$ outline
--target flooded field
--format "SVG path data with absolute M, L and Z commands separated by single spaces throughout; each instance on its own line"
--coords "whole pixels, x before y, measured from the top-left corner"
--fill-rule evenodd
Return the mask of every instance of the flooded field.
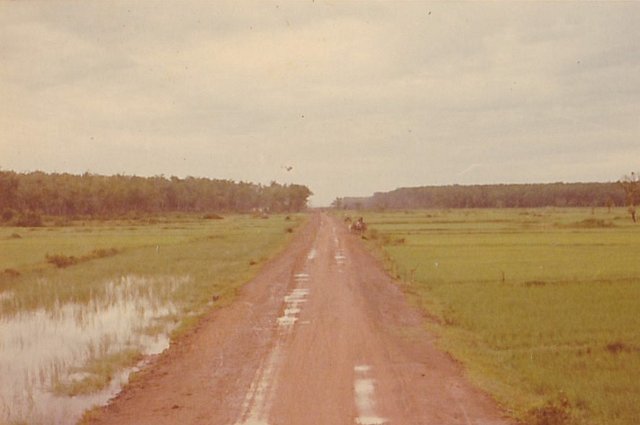
M 102 404 L 115 395 L 126 381 L 131 369 L 118 370 L 111 363 L 127 360 L 127 355 L 154 354 L 163 351 L 169 344 L 168 334 L 174 325 L 177 307 L 168 299 L 182 285 L 189 282 L 189 277 L 146 278 L 142 276 L 129 275 L 104 283 L 104 293 L 84 304 L 69 302 L 65 303 L 53 302 L 51 307 L 0 315 L 0 417 L 9 423 L 23 421 L 30 423 L 65 424 L 74 423 L 87 408 L 97 404 Z M 10 291 L 1 294 L 3 303 L 18 302 Z M 111 368 L 111 373 L 105 373 L 105 368 Z
M 91 407 L 104 404 L 118 393 L 132 371 L 142 366 L 149 355 L 161 352 L 169 346 L 169 339 L 188 329 L 214 304 L 223 305 L 232 301 L 239 287 L 257 273 L 260 264 L 268 260 L 293 235 L 289 230 L 304 222 L 303 216 L 272 216 L 269 220 L 237 215 L 218 220 L 209 220 L 188 216 L 106 222 L 96 221 L 81 222 L 62 227 L 16 228 L 0 226 L 0 425 L 72 425 Z

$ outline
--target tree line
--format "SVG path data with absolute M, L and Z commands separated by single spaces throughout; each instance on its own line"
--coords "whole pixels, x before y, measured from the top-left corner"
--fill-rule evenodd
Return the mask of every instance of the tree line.
M 389 192 L 378 192 L 369 197 L 355 197 L 337 198 L 333 203 L 333 207 L 341 209 L 409 209 L 432 208 L 509 208 L 558 207 L 603 207 L 624 206 L 629 204 L 628 196 L 620 182 L 615 183 L 565 183 L 531 184 L 462 185 L 440 186 L 428 186 L 396 189 Z
M 87 173 L 80 175 L 37 172 L 21 173 L 0 170 L 0 219 L 6 222 L 26 214 L 39 214 L 68 217 L 85 216 L 109 218 L 132 213 L 202 212 L 248 212 L 257 210 L 271 212 L 297 212 L 306 208 L 309 197 L 312 193 L 308 187 L 295 184 L 280 184 L 275 182 L 265 185 L 227 180 L 189 177 L 185 178 L 157 176 L 153 177 L 143 177 L 124 175 L 106 176 Z

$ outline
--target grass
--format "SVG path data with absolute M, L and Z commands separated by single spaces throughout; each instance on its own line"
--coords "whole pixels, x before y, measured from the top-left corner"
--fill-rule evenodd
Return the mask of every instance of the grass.
M 488 391 L 518 419 L 528 424 L 636 424 L 640 419 L 640 270 L 637 253 L 640 248 L 640 228 L 633 225 L 623 210 L 541 209 L 537 210 L 472 210 L 371 213 L 364 216 L 370 227 L 367 237 L 371 246 L 386 262 L 390 272 L 400 279 L 416 303 L 429 312 L 432 320 L 429 326 L 441 336 L 441 345 L 464 363 L 475 382 Z
M 174 339 L 195 324 L 204 313 L 213 307 L 228 304 L 235 298 L 243 284 L 252 278 L 266 261 L 286 246 L 294 231 L 306 220 L 306 216 L 299 214 L 290 216 L 276 215 L 263 219 L 244 215 L 205 217 L 188 216 L 100 222 L 94 221 L 68 223 L 63 227 L 56 226 L 31 228 L 0 227 L 0 320 L 9 323 L 30 323 L 30 315 L 68 322 L 69 314 L 79 327 L 92 326 L 98 315 L 124 308 L 130 309 L 116 314 L 121 322 L 123 317 L 139 317 L 141 321 L 131 324 L 132 332 L 139 336 L 124 344 L 118 343 L 113 335 L 106 335 L 96 344 L 74 350 L 84 352 L 82 364 L 68 364 L 68 357 L 52 361 L 53 366 L 30 372 L 42 375 L 39 382 L 44 383 L 57 395 L 74 396 L 100 391 L 122 370 L 135 365 L 140 359 L 140 347 L 135 346 L 136 341 L 171 331 Z M 28 347 L 29 337 L 18 332 L 10 335 L 21 345 Z M 0 391 L 0 421 L 20 422 L 21 418 L 2 418 L 4 402 Z M 161 317 L 149 318 L 150 310 L 158 310 Z M 25 389 L 27 394 L 38 390 L 34 388 Z M 89 328 L 80 335 L 86 336 Z
M 125 275 L 158 276 L 191 276 L 192 284 L 181 288 L 178 294 L 171 295 L 191 311 L 200 309 L 208 303 L 213 293 L 218 295 L 220 303 L 228 302 L 234 295 L 239 286 L 253 276 L 263 262 L 286 244 L 293 227 L 297 227 L 305 218 L 301 215 L 293 216 L 294 220 L 285 220 L 283 216 L 273 216 L 267 221 L 239 215 L 217 220 L 185 217 L 148 224 L 144 221 L 127 222 L 86 222 L 67 227 L 48 227 L 28 229 L 0 228 L 0 270 L 10 272 L 0 273 L 0 290 L 14 292 L 12 300 L 4 300 L 2 315 L 17 309 L 49 308 L 57 303 L 70 301 L 87 302 L 90 298 L 100 294 L 105 280 Z M 20 238 L 11 237 L 15 233 L 20 233 Z
M 141 353 L 132 349 L 121 351 L 99 358 L 93 358 L 80 368 L 73 368 L 71 371 L 71 379 L 58 376 L 53 386 L 53 393 L 59 396 L 75 397 L 81 395 L 90 394 L 99 391 L 107 386 L 116 375 L 123 370 L 128 368 L 142 360 Z

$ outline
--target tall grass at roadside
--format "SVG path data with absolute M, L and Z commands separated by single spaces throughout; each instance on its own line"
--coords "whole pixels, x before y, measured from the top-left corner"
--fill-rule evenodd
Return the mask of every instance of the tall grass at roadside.
M 640 247 L 640 229 L 634 226 L 623 211 L 575 209 L 540 209 L 536 210 L 472 210 L 378 213 L 365 215 L 371 230 L 367 237 L 371 245 L 386 262 L 390 272 L 402 280 L 406 290 L 433 319 L 429 326 L 440 335 L 442 346 L 463 362 L 476 382 L 491 393 L 519 419 L 529 424 L 636 424 L 640 417 L 640 266 L 636 255 Z

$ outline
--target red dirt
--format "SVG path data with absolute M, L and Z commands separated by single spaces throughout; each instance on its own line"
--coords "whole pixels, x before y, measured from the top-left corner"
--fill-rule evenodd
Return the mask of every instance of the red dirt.
M 238 300 L 230 306 L 213 311 L 193 331 L 176 342 L 91 421 L 96 424 L 171 424 L 324 425 L 355 424 L 494 425 L 510 423 L 490 398 L 470 385 L 459 365 L 433 345 L 433 337 L 424 330 L 422 315 L 408 304 L 403 294 L 374 258 L 365 251 L 357 237 L 348 234 L 343 224 L 329 216 L 317 214 L 297 236 L 285 252 L 266 265 L 257 278 L 245 286 Z

